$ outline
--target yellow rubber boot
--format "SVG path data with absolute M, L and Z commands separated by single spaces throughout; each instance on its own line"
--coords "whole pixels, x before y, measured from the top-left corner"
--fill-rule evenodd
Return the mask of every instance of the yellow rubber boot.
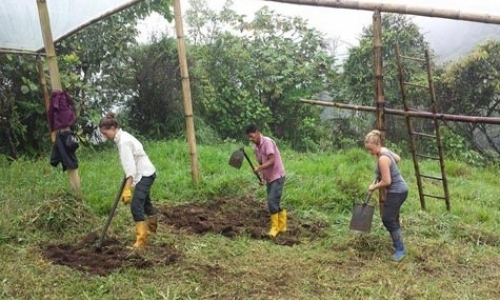
M 153 215 L 151 215 L 146 217 L 146 221 L 148 228 L 149 234 L 154 234 L 157 232 L 158 222 L 157 214 Z
M 283 233 L 287 231 L 287 211 L 284 209 L 278 213 L 278 231 L 279 233 Z
M 136 232 L 136 242 L 133 246 L 133 248 L 142 248 L 146 245 L 148 233 L 148 226 L 146 222 L 147 221 L 138 221 L 140 222 L 136 222 L 135 226 Z
M 278 213 L 276 213 L 271 215 L 271 228 L 268 234 L 270 237 L 275 238 L 278 233 L 279 218 Z

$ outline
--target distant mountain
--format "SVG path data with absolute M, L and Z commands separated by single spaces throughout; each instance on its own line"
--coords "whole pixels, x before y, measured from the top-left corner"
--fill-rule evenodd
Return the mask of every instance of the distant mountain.
M 420 26 L 422 32 L 436 55 L 437 62 L 442 63 L 460 58 L 465 56 L 473 50 L 475 46 L 489 39 L 500 39 L 500 25 L 442 19 L 428 18 L 415 18 L 415 22 Z

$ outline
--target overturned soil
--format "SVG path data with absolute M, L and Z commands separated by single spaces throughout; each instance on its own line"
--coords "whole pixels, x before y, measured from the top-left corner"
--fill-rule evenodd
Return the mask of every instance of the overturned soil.
M 228 198 L 220 198 L 208 203 L 201 203 L 197 204 L 193 203 L 169 207 L 167 206 L 159 207 L 160 217 L 159 222 L 166 225 L 172 226 L 181 231 L 192 234 L 197 234 L 216 233 L 231 238 L 244 235 L 249 236 L 254 239 L 269 239 L 279 245 L 294 246 L 292 245 L 300 244 L 302 240 L 321 237 L 328 224 L 323 222 L 310 222 L 297 219 L 293 212 L 288 211 L 287 231 L 278 235 L 275 239 L 270 239 L 267 234 L 270 227 L 270 218 L 266 202 L 250 197 L 236 199 Z
M 251 197 L 237 199 L 227 198 L 220 198 L 204 203 L 193 203 L 174 206 L 159 206 L 159 233 L 166 230 L 179 234 L 198 234 L 215 233 L 230 238 L 241 236 L 247 236 L 256 239 L 267 239 L 278 245 L 291 246 L 299 244 L 303 241 L 322 237 L 327 224 L 323 222 L 299 220 L 290 210 L 288 214 L 287 231 L 272 239 L 267 236 L 270 224 L 270 218 L 265 201 L 257 200 Z M 98 233 L 93 232 L 85 236 L 80 242 L 73 244 L 49 244 L 41 249 L 42 255 L 56 264 L 63 265 L 94 275 L 105 276 L 116 270 L 128 268 L 147 268 L 159 265 L 167 265 L 177 262 L 181 257 L 181 253 L 171 245 L 164 244 L 160 245 L 150 244 L 142 251 L 133 251 L 129 249 L 116 238 L 108 236 L 104 241 L 100 251 L 96 251 L 96 247 L 99 237 Z
M 54 263 L 82 271 L 92 275 L 96 275 L 105 276 L 118 269 L 131 268 L 136 268 L 138 269 L 151 267 L 157 265 L 168 265 L 174 263 L 180 259 L 180 253 L 176 249 L 169 245 L 155 245 L 155 247 L 148 247 L 143 250 L 135 251 L 128 248 L 120 243 L 117 238 L 108 238 L 104 240 L 100 250 L 96 249 L 99 238 L 98 233 L 90 233 L 82 239 L 79 243 L 70 245 L 66 244 L 48 244 L 42 251 L 43 255 Z

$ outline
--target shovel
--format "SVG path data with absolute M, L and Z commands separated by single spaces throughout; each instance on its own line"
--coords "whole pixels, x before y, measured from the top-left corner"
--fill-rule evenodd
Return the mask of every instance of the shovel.
M 251 161 L 244 150 L 244 147 L 241 147 L 241 148 L 235 151 L 234 151 L 229 160 L 229 165 L 238 169 L 240 169 L 242 165 L 243 161 L 243 157 L 244 158 L 248 161 L 253 173 L 254 167 Z M 259 180 L 259 182 L 262 181 L 260 175 L 256 173 L 254 173 Z
M 121 184 L 119 192 L 116 196 L 113 206 L 109 214 L 107 219 L 95 250 L 97 252 L 101 252 L 102 250 L 102 244 L 105 236 L 107 232 L 109 226 L 113 218 L 119 202 L 121 198 L 127 179 L 125 175 Z
M 368 191 L 363 202 L 359 203 L 354 203 L 353 209 L 353 213 L 350 224 L 350 229 L 352 230 L 369 233 L 371 230 L 372 223 L 374 212 L 374 206 L 369 204 L 373 191 Z

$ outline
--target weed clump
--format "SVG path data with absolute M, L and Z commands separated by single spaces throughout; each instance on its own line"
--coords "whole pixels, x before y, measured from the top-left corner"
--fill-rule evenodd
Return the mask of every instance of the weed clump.
M 58 234 L 79 228 L 80 230 L 84 224 L 94 224 L 97 222 L 97 218 L 94 214 L 91 209 L 84 205 L 85 204 L 73 196 L 67 194 L 65 195 L 60 195 L 50 199 L 40 201 L 39 205 L 28 211 L 19 218 L 20 227 L 24 227 L 27 229 L 35 229 Z

